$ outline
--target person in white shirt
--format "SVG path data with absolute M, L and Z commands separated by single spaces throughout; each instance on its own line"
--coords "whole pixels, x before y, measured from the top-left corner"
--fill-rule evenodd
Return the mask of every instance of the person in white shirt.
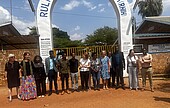
M 80 73 L 81 81 L 82 91 L 85 91 L 83 90 L 88 91 L 88 85 L 89 77 L 90 65 L 90 61 L 88 57 L 88 53 L 86 52 L 87 53 L 83 54 L 83 58 L 80 59 L 80 67 L 79 65 L 80 69 Z
M 138 70 L 137 72 L 138 66 L 138 57 L 134 54 L 134 50 L 132 48 L 129 52 L 129 55 L 127 57 L 127 64 L 128 68 L 127 66 L 127 71 L 129 75 L 129 86 L 131 91 L 133 88 L 137 90 L 138 90 L 138 76 L 137 78 L 138 74 Z

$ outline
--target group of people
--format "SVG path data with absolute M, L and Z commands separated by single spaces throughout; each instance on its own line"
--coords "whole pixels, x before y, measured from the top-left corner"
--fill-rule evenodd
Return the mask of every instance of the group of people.
M 63 53 L 61 59 L 57 59 L 54 55 L 53 49 L 49 51 L 49 57 L 45 59 L 45 67 L 42 61 L 42 59 L 39 55 L 35 56 L 33 61 L 30 60 L 30 53 L 25 51 L 23 58 L 24 58 L 21 62 L 15 61 L 15 54 L 9 54 L 9 60 L 5 66 L 5 70 L 7 73 L 7 77 L 9 92 L 9 101 L 12 102 L 12 88 L 16 86 L 17 95 L 18 99 L 26 100 L 33 99 L 37 97 L 44 97 L 46 94 L 46 77 L 48 77 L 49 83 L 49 90 L 48 97 L 52 94 L 53 83 L 54 81 L 55 94 L 59 94 L 57 78 L 60 78 L 62 87 L 61 96 L 65 93 L 69 94 L 75 91 L 79 92 L 80 91 L 86 91 L 90 90 L 92 86 L 91 81 L 92 76 L 93 86 L 94 90 L 100 91 L 100 78 L 102 78 L 102 86 L 103 90 L 107 90 L 110 87 L 115 87 L 117 90 L 120 86 L 125 91 L 125 87 L 123 75 L 123 71 L 125 68 L 125 61 L 123 52 L 120 52 L 117 46 L 114 55 L 110 52 L 102 51 L 100 57 L 97 57 L 97 53 L 93 52 L 90 58 L 89 53 L 85 52 L 80 60 L 76 59 L 75 53 L 72 53 L 72 58 L 68 60 L 66 53 Z M 148 74 L 151 90 L 153 93 L 152 78 L 152 66 L 151 64 L 152 60 L 152 56 L 146 52 L 146 49 L 143 49 L 143 55 L 139 57 L 134 54 L 134 50 L 131 49 L 127 58 L 127 72 L 129 75 L 129 87 L 131 91 L 133 89 L 138 90 L 139 86 L 138 81 L 138 74 L 139 64 L 141 64 L 142 76 L 142 86 L 143 84 L 142 90 L 146 89 L 145 88 L 146 82 L 146 75 Z M 79 69 L 80 71 L 81 85 L 81 89 L 78 88 Z M 69 86 L 69 75 L 71 78 L 72 85 L 70 93 Z M 116 84 L 115 82 L 116 79 Z

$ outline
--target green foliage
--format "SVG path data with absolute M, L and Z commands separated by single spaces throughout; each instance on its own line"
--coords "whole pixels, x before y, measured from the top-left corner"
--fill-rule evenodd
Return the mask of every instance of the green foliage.
M 37 35 L 36 27 L 34 26 L 30 28 L 28 27 L 30 30 L 29 35 Z
M 139 10 L 138 14 L 142 16 L 142 18 L 147 17 L 154 16 L 158 16 L 162 14 L 163 9 L 162 0 L 143 0 L 145 1 L 140 1 L 138 4 Z
M 100 28 L 96 30 L 95 30 L 93 34 L 87 35 L 87 38 L 85 40 L 85 44 L 90 45 L 104 45 L 102 44 L 106 45 L 106 44 L 108 45 L 112 45 L 114 43 L 118 36 L 118 30 L 115 28 L 111 28 L 107 26 L 102 27 L 104 28 Z

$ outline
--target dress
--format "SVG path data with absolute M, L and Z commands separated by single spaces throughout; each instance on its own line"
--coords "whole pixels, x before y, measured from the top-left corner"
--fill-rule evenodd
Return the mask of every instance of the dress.
M 101 58 L 101 65 L 102 63 L 101 71 L 101 75 L 102 79 L 105 79 L 103 80 L 108 79 L 110 78 L 110 75 L 108 69 L 109 65 L 108 67 L 109 57 L 105 56 L 104 58 Z
M 33 69 L 33 63 L 31 62 L 25 62 L 24 64 L 22 60 L 21 65 L 23 68 L 25 67 L 25 70 L 24 68 L 23 70 L 21 84 L 20 92 L 20 96 L 22 100 L 27 100 L 32 99 L 37 97 L 36 86 L 35 80 L 33 76 L 33 71 L 32 73 Z
M 19 71 L 20 68 L 19 63 L 18 61 L 14 61 L 13 64 L 12 64 L 8 62 L 6 63 L 5 67 L 5 71 L 7 71 L 7 76 L 8 88 L 19 87 L 20 86 Z

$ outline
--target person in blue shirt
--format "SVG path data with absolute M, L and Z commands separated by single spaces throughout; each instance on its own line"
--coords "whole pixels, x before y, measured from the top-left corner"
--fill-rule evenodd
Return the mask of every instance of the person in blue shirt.
M 53 50 L 50 50 L 49 53 L 50 56 L 49 57 L 45 59 L 46 71 L 47 77 L 48 75 L 49 83 L 49 95 L 48 93 L 49 97 L 52 93 L 52 83 L 54 80 L 54 83 L 56 94 L 59 94 L 57 84 L 57 80 L 58 74 L 57 63 L 58 65 L 56 58 L 55 59 Z

